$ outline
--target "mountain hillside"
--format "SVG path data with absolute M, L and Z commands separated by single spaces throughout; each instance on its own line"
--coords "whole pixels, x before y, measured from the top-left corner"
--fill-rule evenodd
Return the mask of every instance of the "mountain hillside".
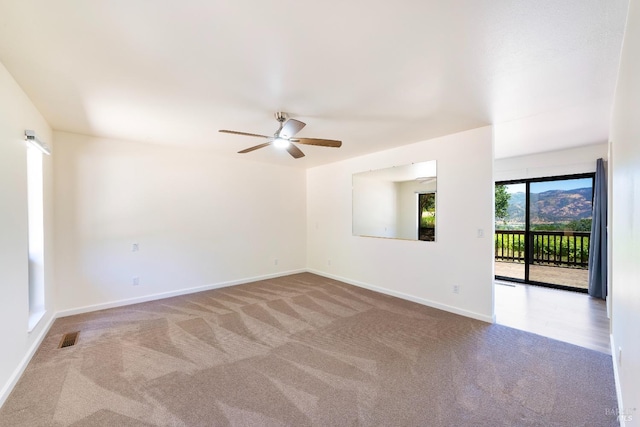
M 509 201 L 507 222 L 511 222 L 524 223 L 526 211 L 525 210 L 525 192 L 519 192 L 517 193 L 512 193 Z
M 531 219 L 533 224 L 567 222 L 576 219 L 584 219 L 592 217 L 592 188 L 582 188 L 571 190 L 553 190 L 531 194 Z M 506 222 L 513 223 L 525 223 L 525 194 L 521 192 L 511 194 L 508 211 L 509 216 Z

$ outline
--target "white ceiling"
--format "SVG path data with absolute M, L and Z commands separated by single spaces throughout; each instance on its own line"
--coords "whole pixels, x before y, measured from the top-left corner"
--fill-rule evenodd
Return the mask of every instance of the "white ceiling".
M 0 0 L 0 59 L 54 129 L 105 137 L 176 145 L 205 147 L 228 154 L 262 142 L 258 139 L 217 133 L 220 128 L 270 135 L 278 128 L 272 113 L 281 110 L 308 124 L 297 136 L 343 140 L 341 149 L 301 146 L 307 156 L 297 161 L 273 147 L 242 155 L 249 159 L 305 167 L 309 167 L 494 123 L 497 158 L 606 142 L 628 0 L 413 0 L 409 1 L 205 0 L 175 1 L 143 0 Z

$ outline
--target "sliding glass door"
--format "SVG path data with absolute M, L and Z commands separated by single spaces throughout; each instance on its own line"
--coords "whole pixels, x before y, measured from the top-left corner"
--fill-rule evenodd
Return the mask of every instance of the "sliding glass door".
M 591 226 L 593 187 L 593 174 L 577 175 L 496 183 L 496 221 L 495 250 L 496 262 L 495 275 L 499 278 L 577 290 L 586 290 L 588 285 L 588 261 L 589 237 Z

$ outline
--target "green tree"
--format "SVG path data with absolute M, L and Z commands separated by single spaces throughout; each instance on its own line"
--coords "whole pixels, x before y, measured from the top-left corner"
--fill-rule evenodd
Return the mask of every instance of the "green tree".
M 505 185 L 495 185 L 495 215 L 496 219 L 500 219 L 505 223 L 508 216 L 508 210 L 509 202 L 511 195 L 508 193 Z
M 428 228 L 435 228 L 435 194 L 431 193 L 427 193 L 425 194 L 419 194 L 420 218 L 420 226 Z
M 585 219 L 574 220 L 568 223 L 566 227 L 567 231 L 568 230 L 583 232 L 589 232 L 591 231 L 592 219 L 590 218 L 583 218 Z

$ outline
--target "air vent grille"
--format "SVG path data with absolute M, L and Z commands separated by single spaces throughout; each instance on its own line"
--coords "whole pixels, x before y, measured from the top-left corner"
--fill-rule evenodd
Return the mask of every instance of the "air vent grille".
M 79 331 L 75 331 L 77 332 L 66 333 L 63 337 L 60 343 L 59 348 L 63 348 L 72 346 L 76 344 L 79 335 Z

